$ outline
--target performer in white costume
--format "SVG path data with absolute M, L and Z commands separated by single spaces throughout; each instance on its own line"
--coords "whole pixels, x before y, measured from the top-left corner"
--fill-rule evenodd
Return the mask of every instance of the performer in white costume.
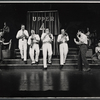
M 18 40 L 19 38 L 19 46 L 18 46 L 20 50 L 21 57 L 22 61 L 23 59 L 26 65 L 27 63 L 27 40 L 29 36 L 28 32 L 29 31 L 25 30 L 25 25 L 21 25 L 21 30 L 18 31 L 16 37 Z
M 32 61 L 32 65 L 33 64 L 37 63 L 38 65 L 39 54 L 40 50 L 39 52 L 39 44 L 40 38 L 38 34 L 37 33 L 36 35 L 34 30 L 31 30 L 31 35 L 28 40 L 28 45 L 30 45 L 30 49 L 29 50 L 30 57 Z M 35 58 L 34 59 L 34 57 L 35 57 Z
M 62 68 L 65 63 L 68 52 L 68 46 L 67 41 L 69 41 L 69 37 L 67 33 L 66 33 L 64 29 L 63 30 L 62 28 L 61 33 L 62 34 L 58 35 L 57 42 L 59 43 L 60 57 L 60 66 L 61 64 L 60 68 Z
M 44 69 L 47 69 L 47 51 L 48 53 L 48 63 L 51 64 L 52 52 L 52 47 L 53 35 L 50 33 L 48 27 L 45 31 L 45 33 L 42 33 L 41 39 L 43 43 L 42 47 L 43 49 L 43 59 Z

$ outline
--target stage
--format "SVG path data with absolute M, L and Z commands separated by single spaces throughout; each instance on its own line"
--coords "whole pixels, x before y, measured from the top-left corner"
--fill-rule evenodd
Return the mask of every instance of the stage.
M 92 71 L 86 72 L 82 71 L 78 71 L 78 65 L 77 67 L 78 57 L 78 48 L 74 42 L 73 40 L 76 36 L 78 30 L 82 28 L 86 30 L 86 28 L 90 28 L 91 35 L 92 34 L 97 34 L 97 36 L 94 36 L 95 42 L 94 40 L 92 51 L 94 51 L 94 48 L 97 42 L 100 38 L 100 26 L 99 28 L 100 20 L 100 11 L 97 9 L 100 9 L 100 4 L 83 4 L 60 3 L 62 4 L 52 3 L 48 4 L 44 3 L 29 3 L 25 4 L 24 3 L 20 4 L 1 4 L 0 7 L 1 15 L 0 19 L 1 25 L 0 23 L 1 30 L 4 22 L 6 22 L 10 29 L 10 31 L 7 37 L 7 38 L 12 39 L 11 53 L 11 57 L 9 58 L 3 58 L 3 60 L 0 64 L 0 97 L 54 97 L 100 97 L 100 77 L 99 79 L 100 71 L 100 63 L 93 63 L 92 58 L 92 56 L 94 52 L 89 51 L 87 54 L 91 54 L 92 55 L 87 55 L 87 59 L 89 63 L 91 70 Z M 52 65 L 48 64 L 48 68 L 45 72 L 43 69 L 43 59 L 42 50 L 41 50 L 40 51 L 39 62 L 38 66 L 37 64 L 31 65 L 31 61 L 29 55 L 29 46 L 27 51 L 28 57 L 27 64 L 24 63 L 21 59 L 20 53 L 18 47 L 18 40 L 16 39 L 16 35 L 21 26 L 21 24 L 25 24 L 26 31 L 27 29 L 30 36 L 31 34 L 31 29 L 34 29 L 37 35 L 38 33 L 40 37 L 44 28 L 49 28 L 51 33 L 53 34 L 54 38 L 52 45 L 53 49 Z M 66 62 L 62 70 L 59 69 L 60 65 L 59 64 L 59 50 L 57 40 L 58 35 L 59 35 L 62 28 L 64 28 L 65 29 L 69 36 L 69 43 L 68 41 L 69 50 L 68 55 L 66 59 Z M 41 49 L 42 44 L 41 40 L 39 45 Z M 42 30 L 41 29 L 42 26 Z
M 63 70 L 55 69 L 49 69 L 46 71 L 41 70 L 43 69 L 38 69 L 28 68 L 26 69 L 14 68 L 12 69 L 2 69 L 0 72 L 0 97 L 99 97 L 100 95 L 99 90 L 100 92 L 100 79 L 99 77 L 100 73 L 100 69 L 96 69 L 94 68 L 89 72 L 81 72 L 76 69 L 61 69 Z

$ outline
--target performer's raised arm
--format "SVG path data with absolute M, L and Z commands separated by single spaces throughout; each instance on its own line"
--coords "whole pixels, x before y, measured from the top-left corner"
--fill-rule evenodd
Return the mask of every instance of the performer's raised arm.
M 86 53 L 88 49 L 87 46 L 88 48 L 87 44 L 88 44 L 87 40 L 88 41 L 86 34 L 81 31 L 78 31 L 77 35 L 77 39 L 78 37 L 79 41 L 76 41 L 75 37 L 74 40 L 74 41 L 78 46 L 79 44 L 79 48 L 78 61 L 78 66 L 80 71 L 82 71 L 82 64 L 83 62 L 85 69 L 84 67 L 84 71 L 90 71 L 91 70 L 89 66 L 88 62 L 86 58 Z
M 44 69 L 47 69 L 47 58 L 46 60 L 47 56 L 47 51 L 48 53 L 48 63 L 51 64 L 52 52 L 52 46 L 53 36 L 50 32 L 48 28 L 45 30 L 45 33 L 42 33 L 41 39 L 43 44 L 42 48 L 43 46 L 43 65 Z

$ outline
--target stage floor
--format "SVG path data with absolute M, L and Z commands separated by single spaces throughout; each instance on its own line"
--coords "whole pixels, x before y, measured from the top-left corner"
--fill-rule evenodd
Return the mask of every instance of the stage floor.
M 57 69 L 48 69 L 47 71 L 43 71 L 42 69 L 22 69 L 15 68 L 17 69 L 2 69 L 0 72 L 0 97 L 100 97 L 100 69 L 93 69 L 89 72 L 81 72 L 77 70 L 79 69 L 65 69 L 61 70 Z

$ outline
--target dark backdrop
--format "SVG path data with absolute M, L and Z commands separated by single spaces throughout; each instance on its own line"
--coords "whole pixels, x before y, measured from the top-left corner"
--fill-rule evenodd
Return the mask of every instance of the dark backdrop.
M 10 33 L 9 38 L 13 38 L 13 43 L 16 44 L 11 47 L 14 48 L 18 48 L 17 46 L 17 42 L 15 37 L 17 32 L 20 28 L 21 23 L 26 25 L 27 19 L 27 11 L 41 11 L 54 10 L 58 10 L 59 14 L 60 24 L 61 28 L 65 28 L 67 31 L 70 37 L 69 46 L 71 47 L 75 46 L 74 41 L 73 43 L 73 38 L 74 38 L 76 34 L 78 29 L 80 28 L 84 28 L 89 27 L 91 32 L 94 32 L 92 31 L 97 30 L 98 38 L 99 40 L 100 34 L 99 36 L 100 30 L 100 4 L 85 4 L 73 3 L 75 4 L 69 3 L 51 3 L 46 3 L 48 4 L 42 3 L 30 3 L 28 4 L 24 3 L 24 4 L 22 3 L 18 4 L 20 3 L 14 4 L 11 3 L 7 4 L 0 4 L 0 28 L 1 30 L 3 26 L 3 22 L 7 22 L 7 24 L 10 28 Z

